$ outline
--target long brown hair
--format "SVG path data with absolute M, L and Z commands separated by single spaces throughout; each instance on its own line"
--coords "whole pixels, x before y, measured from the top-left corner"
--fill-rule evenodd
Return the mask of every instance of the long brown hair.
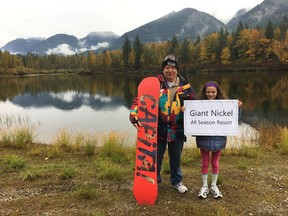
M 206 92 L 207 86 L 212 86 L 216 87 L 217 91 L 217 95 L 216 95 L 215 99 L 227 99 L 227 97 L 221 88 L 219 84 L 215 81 L 208 81 L 200 90 L 198 95 L 197 98 L 198 99 L 202 100 L 203 99 L 208 99 L 206 95 Z

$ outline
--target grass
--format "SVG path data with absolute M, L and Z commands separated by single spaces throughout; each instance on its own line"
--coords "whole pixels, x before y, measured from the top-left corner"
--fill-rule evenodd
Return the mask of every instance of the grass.
M 280 141 L 277 145 L 278 148 L 281 154 L 287 155 L 288 153 L 288 129 L 286 128 L 281 128 L 280 131 Z
M 21 176 L 23 181 L 28 181 L 26 180 L 32 181 L 38 178 L 40 175 L 38 172 L 33 169 L 28 169 L 26 170 L 21 173 L 20 174 L 20 178 Z
M 123 134 L 112 132 L 101 136 L 97 135 L 73 134 L 68 128 L 60 131 L 52 145 L 37 144 L 22 138 L 16 146 L 12 138 L 8 143 L 6 137 L 18 136 L 18 130 L 7 131 L 1 130 L 0 135 L 0 215 L 139 215 L 210 215 L 214 216 L 237 215 L 286 215 L 288 199 L 288 188 L 287 145 L 288 135 L 287 128 L 276 125 L 258 125 L 258 134 L 253 145 L 239 145 L 234 148 L 232 146 L 222 151 L 218 184 L 223 196 L 221 200 L 215 200 L 210 194 L 206 200 L 198 199 L 197 195 L 201 185 L 201 161 L 199 150 L 193 146 L 184 148 L 182 158 L 182 171 L 184 175 L 184 183 L 190 190 L 185 194 L 178 194 L 171 186 L 169 182 L 170 174 L 167 151 L 164 157 L 162 175 L 163 181 L 158 189 L 158 197 L 154 206 L 141 206 L 137 204 L 133 196 L 133 183 L 135 152 L 135 146 L 128 145 Z M 33 134 L 32 130 L 27 134 Z M 208 179 L 211 181 L 211 174 Z
M 21 169 L 25 167 L 26 165 L 25 159 L 19 157 L 15 155 L 10 155 L 8 154 L 4 156 L 3 160 L 3 164 L 2 168 L 7 172 L 13 172 L 13 171 Z
M 79 184 L 75 186 L 75 191 L 74 189 L 73 194 L 76 198 L 83 199 L 91 199 L 89 200 L 96 198 L 94 199 L 101 198 L 101 190 L 97 190 L 97 188 L 92 184 Z

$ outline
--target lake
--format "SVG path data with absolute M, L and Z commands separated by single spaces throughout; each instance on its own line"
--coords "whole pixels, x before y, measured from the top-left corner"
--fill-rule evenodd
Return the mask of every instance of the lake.
M 0 77 L 0 115 L 27 116 L 30 123 L 35 124 L 37 133 L 35 141 L 50 144 L 61 129 L 68 129 L 73 132 L 90 133 L 108 133 L 112 131 L 119 132 L 125 134 L 129 143 L 134 142 L 136 135 L 136 131 L 129 121 L 129 108 L 133 100 L 137 93 L 137 86 L 143 77 L 132 75 L 95 75 L 91 76 L 85 75 L 49 75 L 45 76 L 13 77 Z M 196 93 L 203 84 L 210 80 L 215 80 L 219 82 L 230 99 L 239 99 L 244 103 L 241 117 L 239 130 L 247 134 L 247 128 L 253 128 L 253 122 L 265 120 L 283 125 L 288 125 L 288 75 L 286 72 L 281 74 L 254 74 L 250 73 L 236 74 L 189 74 L 187 77 Z

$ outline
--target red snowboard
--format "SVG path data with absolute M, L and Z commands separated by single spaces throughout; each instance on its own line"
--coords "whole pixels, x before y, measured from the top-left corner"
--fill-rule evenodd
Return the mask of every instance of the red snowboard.
M 160 84 L 158 78 L 154 77 L 147 77 L 141 81 L 138 87 L 138 119 L 142 126 L 138 132 L 136 155 L 135 171 L 134 176 L 134 196 L 139 205 L 153 205 L 157 198 L 158 193 L 157 174 L 157 138 L 158 116 L 158 106 L 160 90 Z

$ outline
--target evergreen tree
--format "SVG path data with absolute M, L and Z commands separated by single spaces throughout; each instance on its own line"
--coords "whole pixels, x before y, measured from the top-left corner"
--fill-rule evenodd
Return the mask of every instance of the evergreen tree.
M 199 44 L 201 40 L 199 33 L 195 42 L 195 45 Z
M 189 63 L 190 59 L 190 51 L 189 42 L 187 38 L 185 38 L 181 44 L 180 49 L 180 54 L 179 59 L 181 62 L 182 63 Z
M 239 21 L 236 31 L 233 35 L 232 41 L 231 54 L 231 58 L 234 59 L 238 59 L 238 49 L 236 45 L 240 35 L 241 31 L 243 31 L 244 27 L 241 21 Z
M 129 66 L 129 57 L 132 50 L 131 45 L 131 43 L 129 37 L 126 35 L 124 39 L 124 41 L 122 47 L 122 56 L 123 64 L 124 68 L 128 68 Z
M 169 54 L 173 54 L 177 56 L 179 52 L 179 43 L 177 38 L 174 34 L 172 40 L 173 41 L 169 41 L 169 45 L 168 52 Z
M 221 58 L 221 53 L 225 46 L 226 46 L 227 41 L 227 37 L 226 33 L 228 32 L 224 32 L 224 30 L 225 29 L 221 28 L 218 34 L 218 41 L 216 49 L 216 58 L 219 59 Z
M 286 16 L 287 15 L 285 15 L 279 26 L 281 33 L 280 32 L 281 36 L 281 40 L 282 38 L 284 41 L 286 34 L 286 33 L 288 29 L 288 20 Z
M 265 31 L 265 37 L 268 39 L 273 39 L 274 37 L 273 24 L 271 20 L 269 20 L 266 26 Z
M 134 67 L 135 69 L 139 69 L 141 66 L 141 59 L 143 52 L 143 50 L 141 42 L 138 35 L 136 35 L 133 42 L 134 58 Z

